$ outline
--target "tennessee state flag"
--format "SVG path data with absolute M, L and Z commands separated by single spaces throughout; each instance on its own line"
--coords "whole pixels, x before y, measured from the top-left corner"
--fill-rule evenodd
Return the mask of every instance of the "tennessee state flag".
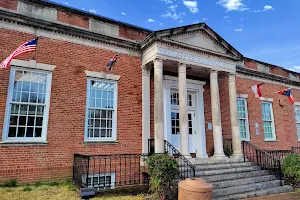
M 289 89 L 285 89 L 280 91 L 274 92 L 277 94 L 287 96 L 289 101 L 292 105 L 294 104 L 294 100 L 291 93 L 291 88 L 287 88 Z

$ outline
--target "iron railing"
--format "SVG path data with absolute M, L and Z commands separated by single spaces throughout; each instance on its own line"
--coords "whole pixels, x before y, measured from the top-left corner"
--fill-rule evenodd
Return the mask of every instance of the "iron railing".
M 250 142 L 246 141 L 242 141 L 242 145 L 244 157 L 244 162 L 249 161 L 255 163 L 259 166 L 264 170 L 268 170 L 271 174 L 275 175 L 280 179 L 281 183 L 282 186 L 283 184 L 283 180 L 282 182 L 283 176 L 283 174 L 281 168 L 281 161 L 270 154 L 266 151 L 260 149 L 256 146 Z
M 293 151 L 291 150 L 264 150 L 268 153 L 277 159 L 280 160 L 282 166 L 283 161 L 285 158 L 287 156 L 293 153 Z
M 184 156 L 170 143 L 166 140 L 164 140 L 165 149 L 165 153 L 169 154 L 171 156 L 175 159 L 178 165 L 178 173 L 179 177 L 183 180 L 187 178 L 194 177 L 195 177 L 195 166 Z
M 148 184 L 149 180 L 143 163 L 146 159 L 148 155 L 140 154 L 131 154 L 109 155 L 88 155 L 74 154 L 73 175 L 73 183 L 79 187 L 92 187 L 98 190 L 109 189 L 113 189 L 126 186 L 140 185 L 144 184 Z
M 298 154 L 300 154 L 300 147 L 298 146 L 299 147 L 294 146 L 296 147 L 292 147 L 292 152 Z

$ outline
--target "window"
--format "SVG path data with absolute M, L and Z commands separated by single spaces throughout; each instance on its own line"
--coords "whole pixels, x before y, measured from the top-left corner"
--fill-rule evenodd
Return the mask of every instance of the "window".
M 264 132 L 264 137 L 265 141 L 272 141 L 276 140 L 275 130 L 273 114 L 272 107 L 272 103 L 270 102 L 266 102 L 262 101 L 261 103 L 262 117 Z
M 249 141 L 250 139 L 249 129 L 248 116 L 247 106 L 247 102 L 245 98 L 237 98 L 238 115 L 239 123 L 239 127 L 241 140 Z
M 87 186 L 89 187 L 93 187 L 99 189 L 113 189 L 115 186 L 115 173 L 109 173 L 105 174 L 97 174 L 89 175 L 88 178 L 88 182 Z M 86 183 L 86 175 L 83 175 L 82 178 L 83 179 L 82 181 L 85 185 Z
M 296 125 L 298 138 L 299 142 L 300 140 L 300 106 L 299 105 L 295 105 L 294 110 L 295 108 L 295 115 Z
M 179 117 L 179 112 L 173 111 L 171 113 L 171 118 L 172 130 L 172 134 L 180 134 Z M 189 134 L 192 134 L 193 132 L 192 115 L 191 113 L 188 113 L 188 118 L 189 130 Z
M 7 103 L 5 125 L 4 130 L 5 136 L 4 140 L 9 141 L 45 141 L 46 137 L 48 118 L 50 94 L 51 80 L 51 74 L 50 72 L 22 69 L 23 68 L 12 67 L 11 71 Z
M 117 82 L 113 81 L 101 80 L 88 79 L 87 104 L 86 132 L 85 136 L 85 140 L 89 140 L 93 141 L 97 140 L 114 141 L 116 140 L 116 115 L 117 93 Z
M 171 97 L 171 105 L 179 105 L 179 93 L 177 92 L 171 92 L 170 99 Z M 192 96 L 191 94 L 187 94 L 187 105 L 189 106 L 193 106 L 192 103 Z

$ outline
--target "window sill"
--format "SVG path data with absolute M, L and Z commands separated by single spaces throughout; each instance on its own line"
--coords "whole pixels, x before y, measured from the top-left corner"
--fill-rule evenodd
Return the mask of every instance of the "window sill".
M 85 145 L 102 144 L 119 144 L 119 142 L 117 141 L 84 141 L 82 143 Z
M 278 140 L 264 140 L 264 142 L 278 142 Z
M 44 142 L 27 142 L 11 141 L 2 141 L 1 143 L 0 141 L 0 146 L 46 146 L 48 145 L 48 141 Z

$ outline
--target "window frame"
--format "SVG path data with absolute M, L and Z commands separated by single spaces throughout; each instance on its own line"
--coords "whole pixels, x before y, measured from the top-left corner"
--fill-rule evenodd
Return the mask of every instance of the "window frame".
M 52 72 L 38 69 L 35 69 L 17 66 L 13 65 L 15 66 L 11 66 L 10 71 L 8 90 L 6 103 L 6 107 L 4 121 L 3 133 L 2 137 L 2 141 L 6 143 L 29 143 L 34 142 L 47 143 L 47 137 L 48 121 L 50 105 L 51 88 L 52 84 Z M 41 137 L 37 138 L 33 137 L 15 137 L 15 139 L 9 138 L 8 135 L 10 121 L 11 109 L 11 104 L 13 95 L 13 91 L 15 78 L 15 71 L 20 70 L 32 72 L 36 72 L 43 73 L 47 75 L 46 89 L 45 98 L 45 107 L 43 116 L 42 133 Z M 28 103 L 24 103 L 24 105 L 29 105 Z
M 296 110 L 297 107 L 300 111 L 300 103 L 296 102 L 295 101 L 294 110 L 295 116 L 296 130 L 297 137 L 299 142 L 300 142 L 300 133 L 298 131 L 297 124 L 299 124 L 300 126 L 300 122 L 297 123 Z
M 116 176 L 114 172 L 109 173 L 109 172 L 107 173 L 102 173 L 90 174 L 89 173 L 88 178 L 91 178 L 91 185 L 88 185 L 90 184 L 86 182 L 87 180 L 87 175 L 85 174 L 82 175 L 82 183 L 86 184 L 88 188 L 93 188 L 93 183 L 92 185 L 93 181 L 92 178 L 97 177 L 98 179 L 98 183 L 99 181 L 99 177 L 105 177 L 105 181 L 106 181 L 106 177 L 109 176 L 111 177 L 111 183 L 109 188 L 106 188 L 94 187 L 98 190 L 113 189 L 117 186 L 115 186 L 116 180 Z M 106 187 L 108 187 L 107 185 Z
M 86 96 L 86 110 L 85 115 L 86 113 L 85 120 L 84 142 L 116 142 L 117 140 L 117 116 L 118 88 L 118 81 L 114 80 L 99 78 L 91 77 L 87 77 L 87 86 L 86 91 L 87 89 Z M 105 137 L 101 138 L 101 137 L 96 138 L 94 137 L 92 138 L 88 137 L 88 117 L 90 94 L 90 81 L 103 81 L 107 82 L 114 83 L 114 92 L 113 99 L 114 97 L 113 104 L 114 109 L 106 109 L 114 111 L 112 113 L 112 136 L 111 138 Z M 96 108 L 99 109 L 104 109 L 102 108 Z
M 237 97 L 237 101 L 240 100 L 244 101 L 245 108 L 245 112 L 246 118 L 245 117 L 246 128 L 246 132 L 247 138 L 242 138 L 240 133 L 240 139 L 245 141 L 249 141 L 251 140 L 250 137 L 249 119 L 248 114 L 247 99 L 248 98 L 241 97 Z M 239 115 L 238 113 L 238 121 L 240 120 Z M 238 109 L 237 110 L 239 113 Z M 239 127 L 240 129 L 240 124 Z
M 275 125 L 274 120 L 273 107 L 273 103 L 274 102 L 270 101 L 261 100 L 260 104 L 263 105 L 261 104 L 265 103 L 269 105 L 270 105 L 271 122 L 272 134 L 272 138 L 265 138 L 265 130 L 264 133 L 264 141 L 268 142 L 269 141 L 276 141 L 276 136 Z M 263 111 L 261 107 L 261 112 L 262 126 L 264 131 L 264 127 L 263 122 L 264 122 L 263 117 Z

